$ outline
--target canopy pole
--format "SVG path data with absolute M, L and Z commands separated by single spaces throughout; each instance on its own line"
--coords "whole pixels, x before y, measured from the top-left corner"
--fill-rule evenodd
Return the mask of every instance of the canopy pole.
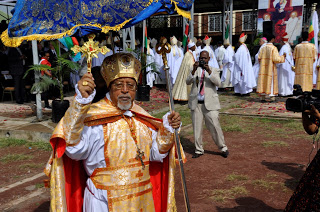
M 193 39 L 194 35 L 194 3 L 192 4 L 191 13 L 191 20 L 189 21 L 190 29 L 190 40 Z
M 170 52 L 171 48 L 170 44 L 167 43 L 167 39 L 163 39 L 156 47 L 156 52 L 161 55 L 162 55 L 162 59 L 164 64 L 164 68 L 163 68 L 166 74 L 166 78 L 167 88 L 169 95 L 169 102 L 170 112 L 174 111 L 174 103 L 172 93 L 172 87 L 169 70 L 171 68 L 168 66 L 166 54 Z M 174 135 L 178 158 L 179 163 L 181 180 L 182 184 L 186 209 L 187 212 L 191 212 L 190 205 L 187 190 L 185 177 L 184 172 L 182 157 L 181 155 L 180 142 L 178 129 L 175 129 Z M 160 49 L 158 48 L 161 47 Z
M 36 99 L 37 117 L 38 121 L 41 121 L 43 117 L 42 111 L 41 98 L 41 94 L 42 93 L 38 92 L 36 94 Z M 32 40 L 32 46 L 33 58 L 33 62 L 35 65 L 39 64 L 38 51 L 37 45 L 37 41 L 36 40 Z M 34 73 L 35 77 L 35 83 L 38 83 L 40 79 L 40 73 L 39 71 L 35 71 Z

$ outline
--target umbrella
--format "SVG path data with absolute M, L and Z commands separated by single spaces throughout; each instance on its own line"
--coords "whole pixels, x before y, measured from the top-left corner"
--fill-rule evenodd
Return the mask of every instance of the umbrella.
M 156 14 L 172 14 L 177 13 L 187 18 L 191 18 L 189 10 L 191 9 L 194 0 L 141 0 L 137 1 L 121 0 L 18 0 L 14 9 L 12 12 L 13 16 L 9 23 L 7 30 L 2 33 L 1 40 L 6 46 L 15 47 L 19 46 L 24 40 L 53 40 L 72 35 L 81 37 L 90 33 L 102 32 L 106 33 L 110 30 L 118 31 L 122 28 L 130 27 Z

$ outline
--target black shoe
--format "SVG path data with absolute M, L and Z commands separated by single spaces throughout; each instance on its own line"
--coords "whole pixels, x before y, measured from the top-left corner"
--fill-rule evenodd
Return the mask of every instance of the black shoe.
M 267 101 L 266 100 L 262 100 L 259 102 L 263 103 L 267 103 Z
M 197 158 L 203 155 L 204 154 L 199 154 L 195 153 L 192 157 L 193 158 Z
M 227 158 L 229 154 L 229 151 L 227 150 L 221 153 L 221 155 L 225 158 Z

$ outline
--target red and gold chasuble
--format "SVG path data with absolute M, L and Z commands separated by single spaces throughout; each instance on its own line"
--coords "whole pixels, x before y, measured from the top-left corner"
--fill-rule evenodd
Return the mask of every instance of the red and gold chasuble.
M 105 168 L 97 168 L 90 177 L 96 188 L 106 190 L 108 194 L 108 203 L 109 211 L 176 211 L 174 192 L 175 147 L 173 144 L 173 134 L 167 131 L 159 119 L 154 118 L 141 108 L 134 104 L 131 111 L 134 115 L 132 118 L 125 118 L 122 112 L 112 105 L 110 101 L 105 98 L 97 103 L 90 105 L 82 105 L 74 101 L 66 113 L 65 117 L 61 120 L 55 129 L 50 141 L 55 152 L 55 157 L 50 159 L 44 173 L 50 176 L 51 198 L 51 211 L 81 211 L 86 177 L 79 177 L 79 173 L 84 174 L 81 162 L 72 160 L 65 155 L 64 152 L 67 145 L 76 145 L 80 140 L 83 124 L 88 126 L 103 125 L 104 137 L 105 142 L 104 151 L 106 166 Z M 158 131 L 157 137 L 157 141 L 160 153 L 164 153 L 169 151 L 169 155 L 165 158 L 163 163 L 149 161 L 150 151 L 152 143 L 152 133 L 148 127 Z M 137 147 L 144 152 L 143 160 L 143 164 L 137 156 Z

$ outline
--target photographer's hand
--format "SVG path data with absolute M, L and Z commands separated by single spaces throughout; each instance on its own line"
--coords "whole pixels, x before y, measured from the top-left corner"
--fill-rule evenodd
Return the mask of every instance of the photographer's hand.
M 195 72 L 199 66 L 199 62 L 197 61 L 196 61 L 193 66 L 192 76 L 193 75 L 194 75 Z
M 208 73 L 210 75 L 212 72 L 210 69 L 208 64 L 206 64 L 205 63 L 204 68 Z
M 318 130 L 318 125 L 315 121 L 315 119 L 318 123 L 320 119 L 320 114 L 318 110 L 312 105 L 311 106 L 311 110 L 307 110 L 303 112 L 302 111 L 302 116 L 303 126 L 306 132 L 310 135 L 311 135 L 315 134 Z

